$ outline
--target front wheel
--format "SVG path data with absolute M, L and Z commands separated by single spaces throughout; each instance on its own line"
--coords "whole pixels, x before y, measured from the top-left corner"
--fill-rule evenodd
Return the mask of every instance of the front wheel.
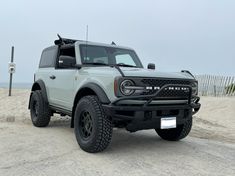
M 111 120 L 105 113 L 97 96 L 84 96 L 79 102 L 76 108 L 75 112 L 74 121 L 75 133 L 77 141 L 81 148 L 85 151 L 91 153 L 95 153 L 100 152 L 107 148 L 107 147 L 111 141 L 112 133 L 112 122 Z
M 190 133 L 192 126 L 192 116 L 191 118 L 187 120 L 184 124 L 180 125 L 179 124 L 176 128 L 172 129 L 156 129 L 157 134 L 163 139 L 165 140 L 172 141 L 178 141 L 184 138 Z

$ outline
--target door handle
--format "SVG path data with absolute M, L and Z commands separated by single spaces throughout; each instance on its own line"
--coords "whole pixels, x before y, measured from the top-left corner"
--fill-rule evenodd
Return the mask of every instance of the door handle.
M 53 75 L 52 75 L 51 74 L 50 79 L 54 79 L 53 80 L 57 77 Z

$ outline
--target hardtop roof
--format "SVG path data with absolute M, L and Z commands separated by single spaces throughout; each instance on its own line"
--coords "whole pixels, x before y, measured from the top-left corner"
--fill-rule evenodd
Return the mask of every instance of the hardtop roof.
M 124 49 L 133 50 L 132 48 L 123 46 L 116 45 L 113 41 L 112 44 L 109 44 L 94 42 L 82 40 L 69 39 L 65 38 L 59 38 L 59 39 L 54 41 L 55 45 L 63 46 L 67 46 L 65 45 L 69 46 L 78 44 L 79 45 L 90 45 L 99 46 L 110 47 Z

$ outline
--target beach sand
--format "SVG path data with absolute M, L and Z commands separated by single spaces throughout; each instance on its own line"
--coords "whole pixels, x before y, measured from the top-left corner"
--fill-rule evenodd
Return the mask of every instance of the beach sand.
M 161 140 L 153 130 L 140 131 L 135 133 L 129 133 L 122 129 L 114 129 L 113 138 L 110 147 L 104 152 L 97 154 L 89 154 L 82 151 L 77 144 L 73 131 L 70 127 L 70 118 L 57 115 L 53 117 L 48 127 L 44 128 L 37 128 L 32 125 L 28 109 L 28 103 L 30 90 L 24 89 L 13 89 L 11 97 L 8 97 L 8 89 L 0 89 L 0 175 L 86 175 L 181 175 L 234 175 L 235 171 L 235 98 L 227 97 L 201 97 L 202 108 L 194 117 L 193 129 L 187 138 L 179 142 L 169 142 Z

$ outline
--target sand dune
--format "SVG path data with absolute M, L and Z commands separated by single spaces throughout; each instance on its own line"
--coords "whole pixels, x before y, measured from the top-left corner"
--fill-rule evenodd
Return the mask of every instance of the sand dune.
M 201 101 L 202 105 L 202 107 L 198 114 L 195 115 L 194 122 L 194 126 L 191 135 L 194 136 L 202 138 L 211 139 L 222 141 L 226 141 L 230 142 L 235 143 L 235 97 L 218 97 L 220 98 L 212 97 L 202 97 Z

